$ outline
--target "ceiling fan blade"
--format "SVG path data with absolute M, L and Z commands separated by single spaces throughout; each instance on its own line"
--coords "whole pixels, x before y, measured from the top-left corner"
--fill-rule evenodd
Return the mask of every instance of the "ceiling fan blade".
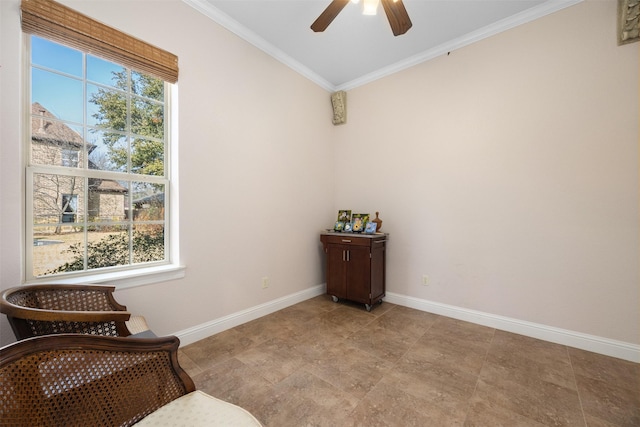
M 313 23 L 310 28 L 315 32 L 321 32 L 325 30 L 341 11 L 349 2 L 349 0 L 333 0 L 329 5 L 320 15 Z
M 412 26 L 412 24 L 402 0 L 381 0 L 394 36 L 405 34 Z

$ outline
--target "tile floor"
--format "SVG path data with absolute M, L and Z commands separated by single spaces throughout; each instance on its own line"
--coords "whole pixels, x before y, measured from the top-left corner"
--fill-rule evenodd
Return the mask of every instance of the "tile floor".
M 328 296 L 322 295 L 184 347 L 179 352 L 180 363 L 193 378 L 197 388 L 217 397 L 241 406 L 253 413 L 267 427 L 352 426 L 640 426 L 640 364 L 625 361 L 387 303 L 375 307 L 369 313 L 362 306 L 344 302 L 333 303 Z

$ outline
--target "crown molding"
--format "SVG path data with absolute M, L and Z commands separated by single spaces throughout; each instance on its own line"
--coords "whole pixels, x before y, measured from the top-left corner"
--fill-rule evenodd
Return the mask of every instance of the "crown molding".
M 307 67 L 286 54 L 275 46 L 268 42 L 246 27 L 240 24 L 229 16 L 218 9 L 214 7 L 205 0 L 181 0 L 185 3 L 195 9 L 238 36 L 266 53 L 285 65 L 307 78 L 328 91 L 335 91 L 335 86 Z
M 406 69 L 456 50 L 508 30 L 543 17 L 576 4 L 583 2 L 585 0 L 550 0 L 540 5 L 534 7 L 457 38 L 418 54 L 343 84 L 337 86 L 334 90 L 349 90 L 363 85 Z
M 181 0 L 185 3 L 203 14 L 225 28 L 328 91 L 350 90 L 390 75 L 492 36 L 582 2 L 583 0 L 551 0 L 480 29 L 423 52 L 340 85 L 334 85 L 304 65 L 294 59 L 279 49 L 210 4 L 205 0 Z

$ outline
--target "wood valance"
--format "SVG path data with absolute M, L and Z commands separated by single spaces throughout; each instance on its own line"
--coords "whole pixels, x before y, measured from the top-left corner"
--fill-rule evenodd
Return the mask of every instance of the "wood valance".
M 132 69 L 155 76 L 171 83 L 178 82 L 178 59 L 176 55 L 156 47 L 97 21 L 61 4 L 51 0 L 22 0 L 21 7 L 21 14 L 22 30 L 27 33 L 43 37 L 123 65 Z

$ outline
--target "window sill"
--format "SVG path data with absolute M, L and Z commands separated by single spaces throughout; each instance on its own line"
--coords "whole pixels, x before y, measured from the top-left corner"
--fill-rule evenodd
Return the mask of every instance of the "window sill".
M 172 264 L 167 265 L 159 266 L 99 274 L 85 275 L 78 277 L 63 279 L 43 279 L 27 283 L 28 284 L 35 284 L 47 282 L 51 283 L 70 284 L 86 284 L 86 283 L 115 285 L 117 289 L 125 289 L 178 279 L 185 277 L 186 266 Z

